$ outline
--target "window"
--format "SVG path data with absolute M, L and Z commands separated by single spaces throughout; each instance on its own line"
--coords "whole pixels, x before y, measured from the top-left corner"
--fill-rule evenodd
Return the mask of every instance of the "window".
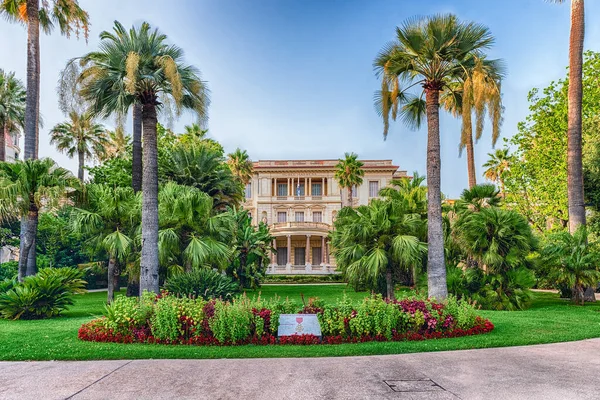
M 313 247 L 312 250 L 312 255 L 313 265 L 318 265 L 322 263 L 322 248 L 320 247 Z
M 311 195 L 314 196 L 322 196 L 322 184 L 320 183 L 312 183 L 311 190 Z
M 287 247 L 280 248 L 278 247 L 276 251 L 277 251 L 277 265 L 286 265 L 287 263 L 287 257 L 288 251 Z
M 353 198 L 357 198 L 358 196 L 357 186 L 355 185 L 353 185 L 352 188 L 352 196 Z
M 322 212 L 320 211 L 317 211 L 313 212 L 313 222 L 322 222 Z
M 294 265 L 305 265 L 306 261 L 305 260 L 305 250 L 307 250 L 303 247 L 296 247 L 294 253 Z
M 296 186 L 294 190 L 295 190 L 295 196 L 305 196 L 305 187 L 303 183 L 300 183 L 300 184 Z
M 296 211 L 295 214 L 295 222 L 304 222 L 304 212 L 298 211 Z
M 377 181 L 369 181 L 369 197 L 378 197 L 379 191 L 379 182 Z
M 280 183 L 278 184 L 277 185 L 277 196 L 287 196 L 288 194 L 288 188 L 287 183 Z
M 247 183 L 245 189 L 245 197 L 246 199 L 250 199 L 252 197 L 251 194 L 251 183 Z
M 277 212 L 277 222 L 279 223 L 283 223 L 287 222 L 287 213 L 285 212 Z

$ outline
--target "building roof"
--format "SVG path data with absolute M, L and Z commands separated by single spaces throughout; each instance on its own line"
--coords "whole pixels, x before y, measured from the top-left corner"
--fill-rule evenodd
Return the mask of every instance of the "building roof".
M 313 170 L 317 169 L 333 171 L 339 160 L 337 159 L 323 159 L 321 160 L 259 160 L 253 163 L 255 172 L 277 171 L 292 170 L 296 171 L 303 170 Z M 399 173 L 405 176 L 407 171 L 398 171 L 399 166 L 393 165 L 392 160 L 387 160 L 360 160 L 364 164 L 362 169 L 369 170 L 389 171 L 395 175 Z

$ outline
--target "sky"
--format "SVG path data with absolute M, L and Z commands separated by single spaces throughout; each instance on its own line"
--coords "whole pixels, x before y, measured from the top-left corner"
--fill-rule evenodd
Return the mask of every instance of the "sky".
M 170 41 L 184 49 L 186 62 L 199 68 L 211 91 L 212 103 L 209 112 L 209 135 L 222 143 L 228 153 L 238 147 L 246 149 L 252 159 L 337 159 L 347 152 L 355 152 L 363 159 L 391 159 L 404 170 L 426 174 L 426 131 L 412 131 L 400 121 L 392 123 L 387 140 L 383 141 L 382 124 L 373 107 L 373 93 L 380 86 L 372 67 L 372 61 L 382 47 L 394 38 L 395 28 L 411 17 L 453 12 L 461 19 L 479 22 L 488 26 L 497 40 L 489 52 L 490 58 L 503 58 L 507 66 L 507 76 L 503 83 L 504 122 L 497 147 L 501 147 L 503 139 L 515 134 L 518 122 L 524 120 L 528 113 L 527 93 L 534 87 L 543 87 L 566 74 L 570 17 L 569 1 L 559 5 L 540 0 L 175 0 L 169 2 L 154 0 L 80 0 L 80 5 L 89 12 L 91 23 L 90 40 L 63 37 L 57 32 L 41 38 L 41 111 L 45 124 L 40 133 L 40 157 L 52 157 L 61 165 L 76 172 L 77 161 L 59 153 L 49 144 L 48 130 L 66 118 L 58 109 L 56 89 L 59 73 L 69 59 L 97 49 L 99 32 L 112 29 L 114 19 L 128 27 L 147 21 L 167 35 Z M 456 198 L 467 185 L 466 157 L 459 158 L 460 123 L 446 113 L 441 118 L 442 156 L 442 192 Z M 11 71 L 24 81 L 26 68 L 26 29 L 0 19 L 0 68 Z M 594 16 L 600 15 L 600 1 L 586 2 L 586 49 L 600 50 L 600 23 L 592 24 Z M 482 182 L 482 165 L 492 150 L 490 129 L 486 129 L 475 149 L 478 179 Z M 173 125 L 176 133 L 194 121 L 193 115 L 184 115 Z M 104 121 L 109 128 L 114 121 Z

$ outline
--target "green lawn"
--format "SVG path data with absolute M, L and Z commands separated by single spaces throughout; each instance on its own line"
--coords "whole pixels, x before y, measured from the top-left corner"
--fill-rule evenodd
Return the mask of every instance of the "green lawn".
M 509 346 L 568 341 L 600 337 L 600 305 L 575 306 L 553 294 L 536 292 L 533 307 L 526 311 L 514 312 L 480 311 L 482 316 L 490 319 L 497 328 L 490 334 L 468 337 L 417 342 L 398 342 L 303 346 L 263 346 L 213 347 L 99 343 L 84 342 L 77 340 L 77 331 L 80 325 L 102 314 L 106 293 L 101 292 L 78 296 L 74 307 L 59 318 L 49 320 L 27 321 L 12 321 L 0 320 L 0 360 L 73 360 L 98 359 L 183 358 L 240 358 L 263 357 L 302 357 L 392 354 L 431 351 Z M 326 300 L 334 300 L 342 296 L 345 290 L 353 299 L 360 300 L 366 293 L 356 293 L 342 285 L 304 286 L 264 286 L 261 290 L 263 296 L 279 295 L 300 301 L 300 292 L 306 297 L 317 296 Z

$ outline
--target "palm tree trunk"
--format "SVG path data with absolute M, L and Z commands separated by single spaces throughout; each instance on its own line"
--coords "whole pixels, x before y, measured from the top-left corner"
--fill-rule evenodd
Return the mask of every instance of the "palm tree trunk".
M 36 244 L 37 228 L 36 228 L 36 232 L 30 249 L 28 254 L 27 261 L 26 276 L 31 276 L 37 274 L 37 257 Z M 37 226 L 37 220 L 36 222 L 36 226 Z
M 28 260 L 31 248 L 34 243 L 37 230 L 38 212 L 35 206 L 31 206 L 28 213 L 25 225 L 25 230 L 22 236 L 20 247 L 20 254 L 18 274 L 18 280 L 22 282 L 27 273 Z M 22 225 L 21 224 L 23 230 L 23 223 Z
M 389 266 L 386 269 L 386 298 L 389 300 L 393 300 L 395 299 L 394 288 L 392 272 L 391 266 L 387 265 Z
M 6 137 L 7 137 L 9 133 L 8 127 L 8 123 L 6 120 L 3 126 L 2 133 L 0 136 L 0 161 L 6 161 Z
M 444 241 L 441 202 L 441 166 L 439 120 L 439 88 L 426 88 L 426 107 L 428 130 L 427 157 L 428 214 L 428 297 L 440 300 L 448 297 L 444 253 Z
M 468 172 L 468 184 L 470 189 L 474 187 L 477 183 L 476 182 L 476 168 L 474 158 L 474 149 L 473 138 L 470 134 L 465 146 L 466 148 L 466 152 Z
M 133 139 L 132 143 L 133 147 L 132 158 L 132 186 L 135 192 L 141 191 L 142 185 L 142 115 L 142 106 L 136 103 L 133 107 Z
M 84 180 L 84 172 L 85 158 L 85 154 L 82 150 L 78 151 L 78 178 L 83 184 Z
M 115 282 L 115 270 L 116 260 L 114 257 L 110 257 L 108 262 L 107 291 L 107 303 L 110 304 L 114 301 Z
M 148 104 L 144 104 L 142 113 L 143 133 L 143 138 L 144 144 L 143 148 L 142 205 L 142 240 L 141 263 L 140 286 L 140 295 L 142 295 L 144 290 L 150 291 L 155 293 L 159 293 L 159 269 L 158 246 L 158 174 L 157 151 L 157 123 L 156 106 L 152 103 Z
M 352 186 L 351 185 L 348 189 L 348 206 L 351 207 L 353 206 L 352 190 Z
M 568 94 L 568 146 L 567 153 L 568 175 L 568 197 L 569 219 L 569 232 L 574 233 L 577 227 L 586 223 L 583 183 L 582 154 L 582 77 L 584 33 L 584 0 L 571 0 L 571 25 L 569 59 L 570 68 Z
M 38 65 L 39 61 L 38 55 L 39 43 L 39 0 L 26 0 L 27 22 L 28 37 L 27 40 L 27 78 L 26 105 L 25 118 L 24 141 L 24 159 L 37 159 L 37 127 L 39 111 L 39 104 L 38 100 L 39 88 L 39 69 Z

